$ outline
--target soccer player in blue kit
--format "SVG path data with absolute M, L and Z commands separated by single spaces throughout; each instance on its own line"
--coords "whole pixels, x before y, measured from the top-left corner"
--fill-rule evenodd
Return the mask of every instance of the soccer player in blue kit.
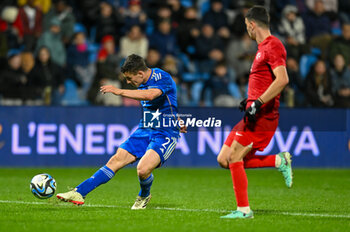
M 98 186 L 107 182 L 112 179 L 117 171 L 125 166 L 138 160 L 137 171 L 141 189 L 134 204 L 130 209 L 145 209 L 151 198 L 150 191 L 154 177 L 152 171 L 156 168 L 161 166 L 173 153 L 179 137 L 180 132 L 186 133 L 186 127 L 179 127 L 175 125 L 165 127 L 161 126 L 155 127 L 141 119 L 138 129 L 118 148 L 116 154 L 112 156 L 105 166 L 101 167 L 95 174 L 78 185 L 75 189 L 65 193 L 56 194 L 58 199 L 80 205 L 84 204 L 86 195 Z M 142 57 L 134 54 L 128 56 L 121 69 L 127 83 L 137 87 L 137 90 L 120 89 L 110 85 L 102 86 L 100 90 L 103 94 L 109 93 L 141 101 L 143 109 L 143 114 L 148 113 L 152 115 L 151 123 L 155 119 L 169 114 L 173 120 L 177 121 L 177 104 L 176 85 L 171 76 L 166 72 L 160 69 L 156 68 L 151 69 L 147 67 Z

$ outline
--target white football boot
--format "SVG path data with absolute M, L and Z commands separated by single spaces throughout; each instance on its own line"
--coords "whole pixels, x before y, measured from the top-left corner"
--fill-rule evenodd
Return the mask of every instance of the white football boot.
M 69 202 L 70 202 L 76 205 L 83 205 L 85 200 L 84 199 L 82 195 L 75 189 L 65 193 L 60 193 L 55 196 L 62 201 Z
M 150 193 L 150 195 L 146 197 L 137 196 L 136 200 L 134 204 L 131 208 L 132 210 L 136 210 L 145 209 L 151 198 L 152 197 Z

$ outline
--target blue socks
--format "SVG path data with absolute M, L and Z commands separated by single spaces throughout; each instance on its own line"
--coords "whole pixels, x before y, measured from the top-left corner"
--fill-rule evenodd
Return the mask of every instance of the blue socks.
M 150 195 L 150 191 L 153 181 L 154 177 L 152 173 L 151 174 L 147 179 L 143 180 L 142 180 L 139 178 L 140 185 L 141 189 L 139 193 L 139 196 L 144 197 L 146 197 Z
M 84 197 L 90 192 L 97 187 L 102 184 L 106 183 L 111 179 L 113 178 L 115 174 L 111 169 L 106 166 L 105 166 L 101 168 L 96 172 L 96 173 L 76 187 L 78 192 Z
M 111 179 L 113 178 L 115 174 L 111 169 L 106 166 L 101 167 L 96 173 L 89 178 L 87 179 L 76 187 L 78 192 L 84 197 L 90 192 L 100 185 L 106 183 Z M 139 179 L 141 189 L 139 193 L 139 196 L 144 197 L 146 197 L 150 195 L 150 191 L 153 181 L 154 177 L 152 173 L 147 179 L 143 180 Z

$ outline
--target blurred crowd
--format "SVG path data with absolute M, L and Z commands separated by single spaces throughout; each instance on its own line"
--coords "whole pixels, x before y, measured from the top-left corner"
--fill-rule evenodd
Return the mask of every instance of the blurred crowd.
M 242 98 L 246 97 L 249 72 L 257 50 L 257 43 L 250 39 L 246 32 L 244 17 L 248 9 L 256 4 L 265 6 L 271 12 L 271 33 L 281 39 L 287 50 L 287 69 L 290 80 L 281 97 L 281 105 L 288 107 L 350 107 L 350 0 L 344 0 L 141 0 L 2 0 L 0 4 L 0 105 L 89 105 L 138 106 L 139 102 L 119 97 L 99 94 L 99 87 L 103 84 L 111 84 L 121 88 L 134 88 L 125 84 L 119 68 L 127 56 L 134 53 L 143 57 L 150 68 L 158 67 L 170 73 L 177 85 L 179 106 L 209 106 L 228 107 L 237 106 Z

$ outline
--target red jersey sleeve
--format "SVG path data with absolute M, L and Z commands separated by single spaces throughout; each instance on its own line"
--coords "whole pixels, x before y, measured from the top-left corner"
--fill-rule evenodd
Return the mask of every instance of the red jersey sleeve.
M 273 71 L 276 67 L 283 65 L 281 66 L 286 66 L 286 51 L 283 45 L 280 41 L 273 41 L 270 46 L 269 51 L 267 54 L 267 62 Z

